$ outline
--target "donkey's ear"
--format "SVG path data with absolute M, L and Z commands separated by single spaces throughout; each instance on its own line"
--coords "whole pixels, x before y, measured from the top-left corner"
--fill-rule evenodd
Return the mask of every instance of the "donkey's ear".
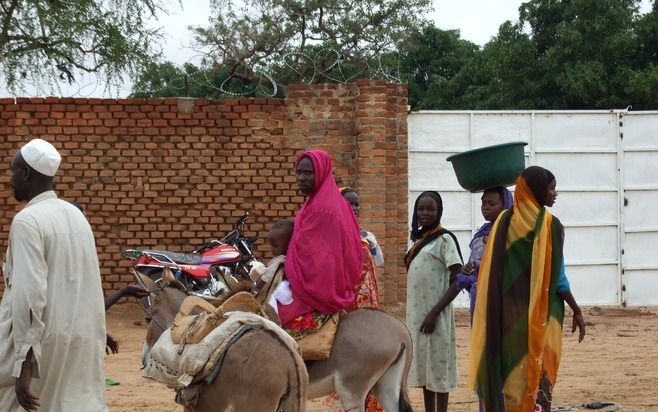
M 176 284 L 177 282 L 175 277 L 172 272 L 170 268 L 166 267 L 164 267 L 162 273 L 162 279 L 165 283 L 166 286 L 171 286 Z
M 155 281 L 154 281 L 149 277 L 137 271 L 133 268 L 131 268 L 131 270 L 136 280 L 137 284 L 138 284 L 142 286 L 148 290 L 152 290 L 157 288 L 158 286 Z
M 163 267 L 162 276 L 161 280 L 164 286 L 174 288 L 179 290 L 187 294 L 187 289 L 181 282 L 177 280 L 173 273 L 171 269 L 167 267 Z

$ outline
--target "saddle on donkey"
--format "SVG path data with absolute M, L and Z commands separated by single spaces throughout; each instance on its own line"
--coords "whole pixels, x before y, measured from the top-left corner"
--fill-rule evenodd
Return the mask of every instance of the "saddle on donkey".
M 195 344 L 200 342 L 212 331 L 226 320 L 226 314 L 237 311 L 250 313 L 269 318 L 262 307 L 250 293 L 246 292 L 239 292 L 228 299 L 220 306 L 216 307 L 201 297 L 193 296 L 189 296 L 184 300 L 174 321 L 171 327 L 171 333 L 173 344 Z
M 220 306 L 216 307 L 199 297 L 191 296 L 185 299 L 171 328 L 164 331 L 149 353 L 142 375 L 180 391 L 195 383 L 214 378 L 221 368 L 223 358 L 228 348 L 247 332 L 262 328 L 275 332 L 292 350 L 299 352 L 298 344 L 274 322 L 264 317 L 262 308 L 249 292 L 240 292 L 230 298 Z

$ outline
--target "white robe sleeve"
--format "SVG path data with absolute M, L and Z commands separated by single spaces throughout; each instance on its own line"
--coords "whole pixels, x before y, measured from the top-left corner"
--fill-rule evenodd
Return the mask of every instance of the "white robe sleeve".
M 12 278 L 12 325 L 15 350 L 15 361 L 12 376 L 19 377 L 23 363 L 29 350 L 33 350 L 33 377 L 39 377 L 39 363 L 41 356 L 41 341 L 44 330 L 44 312 L 47 302 L 48 270 L 45 259 L 44 242 L 35 224 L 26 220 L 15 220 L 11 226 L 9 243 L 11 247 L 11 258 L 13 263 Z
M 378 244 L 374 234 L 371 232 L 366 232 L 366 239 L 369 243 L 369 247 L 374 259 L 375 266 L 379 267 L 383 267 L 384 263 L 384 256 L 382 250 Z

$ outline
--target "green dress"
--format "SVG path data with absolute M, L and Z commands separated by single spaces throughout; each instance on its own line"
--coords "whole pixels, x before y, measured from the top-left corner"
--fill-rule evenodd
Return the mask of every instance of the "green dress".
M 430 334 L 420 333 L 420 327 L 426 316 L 446 292 L 450 283 L 450 266 L 462 263 L 454 241 L 447 233 L 422 248 L 410 264 L 408 272 L 407 291 L 406 322 L 413 338 L 413 358 L 408 380 L 409 387 L 424 387 L 433 392 L 445 393 L 455 389 L 458 385 L 455 326 L 452 303 L 439 314 L 434 332 Z

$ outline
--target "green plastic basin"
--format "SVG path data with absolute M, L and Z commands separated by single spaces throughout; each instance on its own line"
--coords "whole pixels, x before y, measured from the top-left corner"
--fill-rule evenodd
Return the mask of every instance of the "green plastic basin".
M 509 186 L 515 184 L 516 179 L 525 168 L 524 146 L 528 144 L 525 142 L 510 142 L 475 149 L 449 156 L 446 160 L 451 162 L 460 185 L 465 189 L 472 192 L 479 192 L 497 186 Z

